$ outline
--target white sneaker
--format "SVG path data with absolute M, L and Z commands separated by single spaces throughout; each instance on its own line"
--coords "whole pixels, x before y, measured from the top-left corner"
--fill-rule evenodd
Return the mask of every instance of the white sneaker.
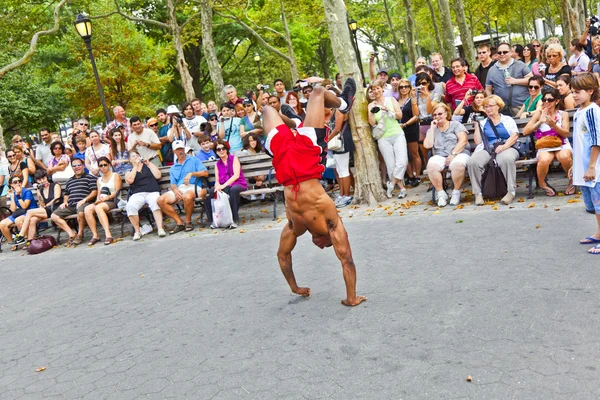
M 167 235 L 165 230 L 163 229 L 158 229 L 157 233 L 159 237 L 165 237 Z
M 257 200 L 257 199 L 256 195 L 252 194 L 254 195 L 250 195 L 250 200 L 253 201 Z
M 437 202 L 437 206 L 440 207 L 445 207 L 447 204 L 448 194 L 443 190 L 436 193 Z
M 459 205 L 461 200 L 461 191 L 459 190 L 453 190 L 450 202 L 450 205 L 455 206 Z
M 401 199 L 407 196 L 407 192 L 406 188 L 402 188 L 400 191 L 399 196 L 398 194 L 398 199 Z
M 142 237 L 142 236 L 141 232 L 135 232 L 134 236 L 133 237 L 133 241 L 137 241 L 141 239 Z
M 390 181 L 388 181 L 387 184 L 387 192 L 386 194 L 388 198 L 392 198 L 394 187 L 395 185 Z
M 339 195 L 334 199 L 334 204 L 337 206 L 340 201 L 342 200 L 343 196 Z

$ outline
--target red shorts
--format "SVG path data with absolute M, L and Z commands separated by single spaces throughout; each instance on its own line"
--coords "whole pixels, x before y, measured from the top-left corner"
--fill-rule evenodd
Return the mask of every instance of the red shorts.
M 296 185 L 301 182 L 313 179 L 320 179 L 324 171 L 324 166 L 320 164 L 322 148 L 317 145 L 317 137 L 314 128 L 308 127 L 297 128 L 296 133 L 283 124 L 278 126 L 269 133 L 265 144 L 268 150 L 273 156 L 273 164 L 278 182 L 285 186 Z

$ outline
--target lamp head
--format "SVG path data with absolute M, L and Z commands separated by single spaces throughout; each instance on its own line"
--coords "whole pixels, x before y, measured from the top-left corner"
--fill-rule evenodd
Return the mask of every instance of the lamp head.
M 76 18 L 74 22 L 75 27 L 78 33 L 84 41 L 91 40 L 92 32 L 92 28 L 91 21 L 85 14 L 79 13 Z
M 356 32 L 358 28 L 357 23 L 357 21 L 353 19 L 351 19 L 348 23 L 349 28 L 352 32 Z
M 257 53 L 255 53 L 254 57 L 254 61 L 256 62 L 260 62 L 261 59 L 259 54 Z

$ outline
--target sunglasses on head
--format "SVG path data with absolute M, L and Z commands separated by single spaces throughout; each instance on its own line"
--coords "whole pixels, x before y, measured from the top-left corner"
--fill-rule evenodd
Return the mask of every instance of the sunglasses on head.
M 158 125 L 158 123 L 154 123 L 156 124 L 150 124 L 147 126 L 152 127 L 157 127 Z
M 540 89 L 540 86 L 533 85 L 529 85 L 528 88 L 531 89 Z
M 219 151 L 225 151 L 226 149 L 226 147 L 217 147 L 216 149 L 217 153 Z
M 544 102 L 553 102 L 557 100 L 554 98 L 548 97 L 546 98 L 542 98 L 541 101 Z
M 504 55 L 509 53 L 511 51 L 497 51 L 497 54 Z

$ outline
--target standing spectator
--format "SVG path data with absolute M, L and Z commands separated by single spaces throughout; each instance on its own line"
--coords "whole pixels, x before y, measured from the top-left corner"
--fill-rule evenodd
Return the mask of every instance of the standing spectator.
M 207 123 L 207 120 L 203 116 L 194 115 L 194 111 L 190 103 L 185 103 L 181 106 L 184 114 L 183 123 L 187 130 L 186 133 L 189 133 L 188 139 L 186 143 L 186 146 L 191 148 L 195 154 L 199 149 L 198 139 L 196 135 L 197 135 L 202 133 L 202 125 Z
M 336 136 L 341 135 L 343 147 L 340 151 L 333 151 L 333 154 L 340 191 L 338 196 L 334 202 L 337 208 L 342 208 L 350 204 L 353 199 L 350 193 L 350 187 L 352 179 L 350 168 L 350 156 L 355 150 L 355 148 L 349 123 L 347 122 L 348 114 L 342 114 L 339 110 L 335 110 L 334 116 L 332 120 L 334 126 L 328 137 L 328 142 Z
M 571 67 L 563 61 L 563 49 L 561 45 L 557 43 L 552 43 L 547 45 L 545 52 L 545 55 L 548 65 L 544 72 L 541 71 L 546 87 L 556 88 L 556 81 L 560 75 L 565 74 L 571 75 Z
M 206 120 L 208 115 L 207 111 L 207 107 L 206 104 L 202 103 L 200 99 L 196 98 L 195 98 L 190 102 L 194 111 L 194 114 L 203 118 Z
M 104 132 L 109 132 L 116 128 L 117 124 L 121 124 L 124 129 L 124 136 L 126 141 L 128 137 L 131 134 L 132 130 L 130 119 L 126 117 L 126 113 L 123 107 L 119 106 L 113 107 L 113 111 L 115 119 L 107 125 Z M 105 137 L 102 138 L 105 139 Z
M 436 93 L 436 87 L 428 73 L 424 72 L 419 72 L 417 75 L 415 94 L 419 111 L 419 128 L 420 132 L 419 137 L 419 147 L 423 161 L 427 164 L 429 151 L 423 146 L 423 142 L 432 120 L 432 112 L 433 104 L 441 101 L 442 95 L 438 90 Z M 428 67 L 422 67 L 428 69 Z
M 438 207 L 443 207 L 447 205 L 448 195 L 443 187 L 443 180 L 442 173 L 445 168 L 448 168 L 451 174 L 454 185 L 450 202 L 450 205 L 454 206 L 459 205 L 461 198 L 461 190 L 464 180 L 466 167 L 469 160 L 470 151 L 467 147 L 468 143 L 467 130 L 461 123 L 451 120 L 451 109 L 445 104 L 437 104 L 433 109 L 433 120 L 430 128 L 424 141 L 424 146 L 429 149 L 433 149 L 434 154 L 428 161 L 427 168 L 428 176 L 436 191 L 436 198 Z
M 590 67 L 589 65 L 590 70 L 596 77 L 600 79 L 600 36 L 597 36 L 592 39 L 591 43 L 593 54 L 590 60 Z
M 383 117 L 385 120 L 385 133 L 377 142 L 384 159 L 388 174 L 389 181 L 387 183 L 387 197 L 391 198 L 396 185 L 401 189 L 398 198 L 402 198 L 406 197 L 406 190 L 404 186 L 404 177 L 408 160 L 406 139 L 403 130 L 398 122 L 402 117 L 400 106 L 394 98 L 383 96 L 385 82 L 377 80 L 372 84 L 372 92 L 375 99 L 368 106 L 368 118 L 371 126 L 375 126 Z M 374 107 L 380 108 L 377 112 L 373 112 Z
M 163 215 L 157 201 L 160 196 L 160 189 L 158 181 L 161 177 L 161 172 L 158 167 L 147 159 L 143 159 L 137 150 L 129 150 L 130 159 L 133 169 L 125 175 L 125 180 L 130 186 L 130 194 L 126 207 L 127 215 L 134 228 L 133 242 L 140 240 L 142 236 L 140 228 L 139 211 L 146 203 L 153 213 L 157 228 L 157 233 L 159 237 L 165 237 L 166 233 L 163 227 Z
M 218 118 L 216 114 L 215 113 L 211 113 L 208 118 L 208 122 L 205 129 L 204 134 L 205 135 L 209 137 L 212 142 L 215 142 L 218 138 Z
M 402 117 L 400 121 L 400 125 L 404 132 L 406 139 L 409 158 L 409 163 L 407 167 L 408 175 L 408 184 L 414 187 L 418 186 L 421 181 L 420 176 L 422 164 L 419 152 L 419 110 L 416 99 L 412 94 L 412 85 L 408 79 L 401 79 L 398 86 L 400 95 L 399 99 L 399 103 L 401 107 Z
M 434 73 L 437 77 L 437 81 L 447 83 L 451 79 L 452 75 L 452 71 L 448 68 L 444 67 L 443 60 L 444 62 L 442 55 L 439 53 L 432 53 L 430 57 L 432 66 L 434 71 Z
M 572 94 L 570 86 L 571 80 L 571 76 L 567 74 L 562 74 L 556 79 L 557 88 L 560 94 L 561 98 L 563 102 L 564 109 L 569 110 L 576 108 L 576 104 Z
M 478 79 L 483 86 L 485 86 L 489 69 L 496 63 L 491 57 L 490 49 L 488 44 L 483 44 L 478 47 L 478 59 L 480 63 L 476 69 L 474 74 Z
M 512 58 L 516 60 L 524 61 L 523 54 L 523 46 L 520 44 L 515 44 L 512 48 Z
M 96 180 L 94 176 L 85 173 L 83 161 L 76 159 L 71 162 L 75 175 L 68 180 L 65 187 L 65 195 L 62 203 L 57 210 L 56 208 L 51 216 L 52 221 L 61 229 L 65 231 L 69 237 L 67 244 L 68 246 L 72 244 L 77 245 L 81 244 L 83 240 L 85 221 L 84 209 L 95 199 L 98 194 Z M 72 214 L 77 214 L 78 227 L 78 231 L 76 234 L 64 219 Z
M 465 60 L 459 57 L 452 60 L 451 63 L 451 70 L 453 74 L 452 78 L 450 78 L 446 84 L 446 91 L 445 102 L 450 105 L 452 109 L 455 109 L 460 102 L 465 98 L 465 94 L 471 90 L 480 91 L 478 90 L 484 91 L 483 87 L 475 75 L 467 73 L 467 64 Z M 470 99 L 467 99 L 467 105 L 470 105 Z
M 376 53 L 371 53 L 369 61 L 369 71 L 371 86 L 376 79 L 385 83 L 384 92 L 387 90 L 391 90 L 391 86 L 388 82 L 389 76 L 387 69 L 381 67 L 377 72 L 375 60 L 377 55 Z
M 8 196 L 7 198 L 9 188 L 9 184 L 10 176 L 8 168 L 9 164 L 8 160 L 5 159 L 4 160 L 0 151 L 0 159 L 2 159 L 2 162 L 0 162 L 0 206 L 7 207 L 8 203 Z M 13 157 L 14 159 L 14 152 Z
M 255 110 L 254 105 L 250 99 L 244 99 L 243 106 L 246 113 L 246 116 L 243 118 L 241 123 L 243 127 L 246 134 L 255 134 L 259 136 L 262 136 L 264 132 L 262 125 L 261 118 Z
M 10 178 L 10 185 L 11 189 L 9 191 L 11 215 L 0 222 L 0 230 L 7 241 L 12 241 L 12 237 L 10 228 L 14 223 L 20 231 L 25 218 L 25 216 L 28 210 L 38 208 L 33 193 L 28 189 L 23 187 L 23 182 L 21 178 L 16 176 Z
M 217 114 L 218 112 L 218 107 L 215 101 L 210 100 L 207 104 L 207 111 L 210 115 L 210 113 L 214 113 Z
M 523 105 L 519 111 L 514 118 L 527 118 L 531 117 L 536 110 L 541 109 L 541 105 L 540 100 L 542 96 L 541 93 L 541 88 L 543 85 L 543 77 L 535 75 L 530 77 L 528 83 L 529 97 L 525 101 Z
M 29 162 L 30 160 L 24 158 L 23 152 L 23 148 L 18 145 L 13 145 L 11 149 L 6 151 L 6 156 L 9 163 L 8 170 L 10 177 L 19 176 L 22 180 L 22 186 L 25 187 L 29 186 L 30 176 L 36 171 L 33 168 L 33 173 Z
M 228 194 L 234 223 L 228 228 L 232 229 L 237 228 L 239 224 L 239 216 L 238 212 L 240 203 L 240 193 L 247 189 L 247 183 L 242 171 L 240 162 L 238 158 L 229 152 L 229 144 L 220 138 L 216 143 L 216 153 L 219 158 L 216 164 L 215 173 L 215 185 L 204 199 L 205 210 L 207 214 L 207 219 L 210 224 L 211 229 L 217 229 L 213 222 L 211 198 L 212 200 L 216 192 L 223 191 Z
M 110 146 L 111 152 L 112 165 L 114 172 L 122 176 L 123 176 L 133 168 L 129 160 L 129 153 L 126 146 L 122 133 L 116 129 L 109 136 L 111 147 Z
M 398 86 L 401 79 L 402 79 L 400 74 L 398 73 L 392 73 L 390 77 L 390 83 L 391 89 L 389 90 L 384 91 L 384 96 L 387 97 L 392 97 L 398 101 L 400 96 Z
M 84 212 L 85 218 L 92 233 L 92 238 L 87 245 L 92 246 L 100 240 L 98 234 L 96 220 L 94 214 L 96 214 L 105 232 L 105 240 L 104 244 L 108 245 L 114 242 L 110 228 L 107 212 L 117 207 L 118 195 L 122 186 L 122 179 L 118 173 L 111 171 L 111 161 L 106 157 L 99 157 L 98 164 L 102 172 L 102 176 L 97 181 L 97 190 L 98 194 L 96 202 L 85 207 Z
M 572 88 L 575 100 L 580 107 L 574 116 L 574 122 L 573 137 L 574 141 L 573 152 L 573 166 L 570 175 L 575 185 L 580 186 L 586 209 L 595 212 L 597 229 L 594 234 L 580 241 L 581 244 L 597 244 L 587 251 L 591 254 L 600 254 L 600 206 L 600 109 L 596 103 L 600 98 L 600 93 L 598 81 L 592 74 L 580 74 L 573 79 Z
M 300 100 L 301 106 L 304 108 L 306 108 L 307 104 L 311 94 L 313 92 L 313 88 L 311 85 L 305 86 L 307 87 L 302 88 L 302 92 L 303 96 Z M 268 98 L 267 100 L 267 105 L 268 103 Z
M 226 85 L 224 88 L 225 96 L 227 97 L 228 101 L 227 103 L 231 105 L 231 106 L 235 106 L 236 104 L 240 104 L 244 101 L 243 100 L 242 98 L 238 97 L 236 88 L 232 85 Z M 185 110 L 183 106 L 182 105 L 182 108 L 185 114 Z
M 153 131 L 158 137 L 159 129 L 158 124 L 158 120 L 155 118 L 149 118 L 146 122 L 147 127 Z
M 511 56 L 511 46 L 507 43 L 501 43 L 498 47 L 498 61 L 488 72 L 486 83 L 486 90 L 488 95 L 495 94 L 500 97 L 506 108 L 502 112 L 508 115 L 515 115 L 528 97 L 527 84 L 528 86 L 528 78 L 532 75 L 529 69 L 522 61 L 514 60 Z
M 580 44 L 578 39 L 573 39 L 570 48 L 572 55 L 569 59 L 568 63 L 571 68 L 571 74 L 576 75 L 584 73 L 589 71 L 589 67 L 590 59 L 584 51 L 584 46 Z
M 159 130 L 158 137 L 160 142 L 162 146 L 160 152 L 161 152 L 162 160 L 163 165 L 171 165 L 173 161 L 173 155 L 171 146 L 171 142 L 169 136 L 169 132 L 172 127 L 172 122 L 175 115 L 179 115 L 179 109 L 174 105 L 169 105 L 167 110 L 162 109 L 158 109 L 156 112 L 157 117 L 162 124 Z
M 536 54 L 535 48 L 530 44 L 528 44 L 523 47 L 523 57 L 522 61 L 524 62 L 527 67 L 531 69 L 534 62 L 536 62 L 535 54 Z
M 278 78 L 274 80 L 274 88 L 276 93 L 275 94 L 279 99 L 281 104 L 285 104 L 286 97 L 287 93 L 283 80 Z
M 416 61 L 415 70 L 416 71 L 416 68 L 420 66 L 427 66 L 427 60 L 423 57 L 418 57 Z M 412 86 L 416 86 L 416 77 L 417 73 L 416 72 L 410 75 L 408 79 Z
M 110 147 L 106 144 L 100 141 L 100 136 L 98 132 L 93 129 L 90 133 L 91 146 L 86 149 L 85 158 L 85 167 L 89 170 L 91 174 L 97 177 L 100 176 L 100 170 L 98 165 L 98 161 L 100 157 L 111 157 Z
M 132 132 L 128 140 L 128 149 L 131 154 L 131 150 L 135 150 L 143 159 L 148 161 L 158 167 L 162 164 L 161 163 L 158 157 L 158 151 L 161 147 L 161 144 L 156 134 L 152 130 L 143 127 L 142 121 L 136 116 L 132 116 L 130 120 L 131 122 Z
M 229 143 L 231 152 L 237 152 L 243 148 L 242 139 L 240 132 L 240 127 L 241 119 L 234 116 L 234 109 L 227 103 L 222 106 L 221 118 L 217 126 L 218 127 L 219 137 Z
M 51 149 L 53 157 L 49 161 L 46 170 L 48 176 L 52 177 L 53 181 L 57 181 L 61 180 L 65 181 L 72 176 L 72 172 L 69 168 L 69 172 L 60 177 L 56 174 L 60 172 L 64 172 L 70 165 L 71 159 L 65 154 L 64 150 L 65 148 L 62 142 L 56 141 L 51 144 Z
M 196 185 L 199 179 L 204 177 L 208 177 L 208 171 L 202 162 L 197 157 L 185 155 L 185 144 L 181 141 L 174 141 L 172 145 L 174 153 L 176 157 L 174 163 L 170 169 L 170 190 L 158 198 L 157 203 L 161 209 L 161 211 L 176 222 L 176 227 L 168 233 L 175 234 L 183 230 L 189 232 L 193 230 L 192 217 L 196 195 Z M 185 225 L 172 205 L 180 201 L 183 202 L 186 218 Z M 206 194 L 206 189 L 203 189 L 201 184 L 198 184 L 198 197 L 203 200 Z
M 90 131 L 90 124 L 88 120 L 84 118 L 81 118 L 78 122 L 79 128 L 80 130 L 86 132 L 88 135 Z
M 85 154 L 87 141 L 85 137 L 81 136 L 80 136 L 76 138 L 76 143 L 75 141 L 77 151 L 73 154 L 71 161 L 75 159 L 80 159 L 84 164 L 85 166 Z M 89 173 L 89 169 L 85 168 L 85 173 Z
M 45 170 L 48 164 L 52 157 L 51 147 L 52 141 L 51 135 L 47 127 L 40 130 L 41 143 L 36 146 L 35 159 L 36 167 L 39 169 Z
M 505 106 L 501 98 L 496 95 L 490 95 L 483 102 L 487 117 L 479 124 L 475 124 L 474 139 L 477 146 L 467 165 L 471 182 L 473 194 L 475 194 L 475 205 L 483 205 L 484 201 L 481 188 L 483 171 L 491 159 L 491 152 L 496 152 L 496 160 L 507 182 L 507 194 L 501 199 L 502 203 L 508 205 L 512 202 L 516 194 L 516 162 L 519 158 L 519 152 L 513 147 L 518 138 L 518 129 L 513 119 L 509 116 L 500 113 L 501 109 Z M 486 148 L 486 141 L 490 147 Z
M 541 42 L 537 39 L 535 39 L 531 41 L 531 44 L 535 50 L 535 54 L 534 56 L 535 58 L 533 62 L 535 63 L 535 62 L 539 61 L 541 48 L 542 47 Z

